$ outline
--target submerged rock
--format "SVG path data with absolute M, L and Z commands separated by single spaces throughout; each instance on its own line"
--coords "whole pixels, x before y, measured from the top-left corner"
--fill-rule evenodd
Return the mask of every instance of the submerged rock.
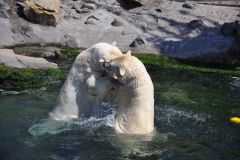
M 56 26 L 59 21 L 60 5 L 60 0 L 50 0 L 52 1 L 46 0 L 30 0 L 32 1 L 27 0 L 25 3 L 24 13 L 27 19 L 32 20 L 30 21 L 35 21 L 40 24 L 43 25 L 45 25 Z

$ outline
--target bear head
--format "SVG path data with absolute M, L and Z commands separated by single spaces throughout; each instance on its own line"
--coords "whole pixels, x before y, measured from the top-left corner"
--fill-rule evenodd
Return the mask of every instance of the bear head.
M 128 51 L 127 53 L 112 59 L 113 60 L 107 61 L 103 58 L 99 61 L 102 62 L 104 67 L 111 73 L 114 78 L 119 80 L 122 83 L 126 83 L 127 80 L 131 78 L 134 78 L 135 75 L 134 74 L 132 71 L 134 70 L 134 65 L 130 65 L 133 64 L 134 64 L 134 62 L 137 58 L 133 56 L 131 56 L 131 51 Z
M 92 67 L 95 71 L 102 71 L 107 69 L 103 67 L 103 63 L 99 60 L 101 59 L 105 59 L 105 61 L 109 61 L 114 58 L 118 56 L 124 55 L 123 54 L 116 45 L 116 44 L 115 40 L 112 44 L 104 43 L 99 43 L 95 45 L 91 48 L 91 60 L 90 60 Z

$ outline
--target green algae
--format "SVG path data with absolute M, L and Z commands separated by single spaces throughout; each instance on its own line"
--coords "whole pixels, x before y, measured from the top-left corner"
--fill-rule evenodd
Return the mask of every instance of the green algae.
M 209 73 L 219 74 L 236 75 L 240 75 L 240 64 L 230 64 L 212 63 L 202 62 L 204 61 L 186 59 L 174 58 L 163 56 L 152 54 L 151 54 L 131 53 L 143 62 L 147 69 L 152 69 L 167 68 L 174 69 L 198 72 Z M 67 57 L 74 60 L 78 55 L 84 48 L 72 48 L 64 46 L 60 46 L 60 50 L 63 54 L 67 55 Z
M 55 69 L 51 68 L 47 69 L 33 69 L 29 68 L 21 69 L 11 69 L 6 67 L 2 65 L 0 65 L 0 88 L 3 89 L 11 89 L 26 88 L 30 88 L 42 86 L 52 84 L 63 79 L 64 77 L 61 70 L 59 68 Z
M 193 71 L 207 73 L 221 74 L 234 75 L 240 75 L 240 64 L 229 64 L 213 63 L 209 63 L 196 60 L 183 59 L 177 58 L 172 58 L 164 56 L 144 54 L 132 54 L 141 60 L 147 68 L 153 69 L 164 68 L 179 69 L 189 71 Z
M 67 56 L 67 58 L 71 59 L 75 59 L 83 49 L 84 48 L 73 48 L 66 46 L 59 46 L 60 50 L 60 52 Z

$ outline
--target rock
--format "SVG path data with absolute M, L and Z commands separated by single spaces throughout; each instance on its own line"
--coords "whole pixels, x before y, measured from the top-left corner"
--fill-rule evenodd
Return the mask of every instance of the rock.
M 26 25 L 28 26 L 23 26 L 22 28 L 24 35 L 29 36 L 27 37 L 31 38 L 31 30 L 30 26 Z
M 163 11 L 159 8 L 155 9 L 157 12 L 161 12 Z
M 202 20 L 193 20 L 188 23 L 188 27 L 191 29 L 196 29 L 197 28 L 201 29 L 204 28 L 204 25 Z
M 51 58 L 55 58 L 55 53 L 49 52 L 44 52 L 43 54 L 42 52 L 42 57 Z
M 122 25 L 124 24 L 115 18 L 113 22 L 111 24 L 112 26 L 116 26 L 116 27 L 120 26 L 124 26 Z
M 12 33 L 16 34 L 20 34 L 20 31 L 17 29 L 11 29 Z
M 147 5 L 151 2 L 153 1 L 149 0 L 129 0 L 127 1 L 134 2 L 138 3 L 142 5 Z
M 76 12 L 80 14 L 82 14 L 90 12 L 91 11 L 87 8 L 82 8 L 84 9 L 76 9 Z
M 144 40 L 139 36 L 138 37 L 134 39 L 134 41 L 128 46 L 131 47 L 139 47 L 137 46 L 141 45 L 145 44 Z
M 233 36 L 237 34 L 237 28 L 235 24 L 233 23 L 224 23 L 222 27 L 222 33 L 226 36 Z
M 1 0 L 0 3 L 0 9 L 9 10 L 10 10 L 10 6 L 8 5 L 9 4 Z
M 4 18 L 8 18 L 9 16 L 6 10 L 4 9 L 0 9 L 0 17 Z
M 96 1 L 94 0 L 86 0 L 86 3 L 96 3 Z
M 111 12 L 119 16 L 122 14 L 122 11 L 118 10 L 114 10 L 116 11 Z
M 99 22 L 99 19 L 93 15 L 91 16 L 89 16 L 85 22 L 85 24 L 91 24 L 95 25 L 98 20 Z
M 24 13 L 27 19 L 34 21 L 42 25 L 45 25 L 56 26 L 59 21 L 60 5 L 60 0 L 50 0 L 52 1 L 46 0 L 26 0 L 25 3 Z
M 59 50 L 55 50 L 54 52 L 55 56 L 55 58 L 60 59 L 67 59 L 68 58 L 66 54 L 62 54 Z
M 54 52 L 56 58 L 62 58 L 63 56 L 61 52 L 57 50 Z
M 47 44 L 43 42 L 44 43 L 39 43 L 38 47 L 39 46 L 42 47 L 46 47 L 47 45 Z
M 153 31 L 157 29 L 158 28 L 158 24 L 153 22 L 151 24 L 150 22 L 147 26 L 147 29 L 151 31 Z
M 108 7 L 106 10 L 109 12 L 113 12 L 115 8 L 113 7 Z
M 91 3 L 85 3 L 82 7 L 82 9 L 85 8 L 92 10 L 96 10 L 96 8 L 97 8 L 95 4 Z
M 36 58 L 19 55 L 15 54 L 12 49 L 0 49 L 0 64 L 4 65 L 5 67 L 12 68 L 20 68 L 18 69 L 26 68 L 41 69 L 54 68 L 58 68 L 57 64 L 48 62 L 48 61 L 42 58 Z
M 87 19 L 85 22 L 85 24 L 89 25 L 87 24 L 96 25 L 96 21 L 98 20 L 92 19 Z
M 182 7 L 191 9 L 195 9 L 197 7 L 197 3 L 195 2 L 190 1 L 186 1 L 182 6 Z
M 100 19 L 93 15 L 90 16 L 86 19 L 91 19 L 100 20 Z
M 158 27 L 163 28 L 170 26 L 170 22 L 169 21 L 164 19 L 158 18 L 157 22 L 158 26 Z
M 18 5 L 24 8 L 25 7 L 27 6 L 25 4 L 21 2 L 17 2 L 17 6 Z
M 65 44 L 63 45 L 68 46 L 72 48 L 76 48 L 79 47 L 78 42 L 76 38 L 70 38 L 72 39 L 68 39 L 65 43 Z
M 146 10 L 150 9 L 146 6 L 142 8 L 142 10 Z
M 23 36 L 20 34 L 15 34 L 17 35 L 13 35 L 12 38 L 17 42 L 24 42 L 25 41 Z

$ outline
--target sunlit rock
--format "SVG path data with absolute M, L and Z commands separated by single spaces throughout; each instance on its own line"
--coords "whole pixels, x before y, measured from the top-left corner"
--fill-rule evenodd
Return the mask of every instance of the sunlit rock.
M 46 0 L 26 0 L 25 3 L 24 13 L 27 19 L 34 21 L 42 25 L 45 25 L 56 26 L 59 21 L 60 3 L 60 1 L 58 0 L 50 0 L 52 1 Z

